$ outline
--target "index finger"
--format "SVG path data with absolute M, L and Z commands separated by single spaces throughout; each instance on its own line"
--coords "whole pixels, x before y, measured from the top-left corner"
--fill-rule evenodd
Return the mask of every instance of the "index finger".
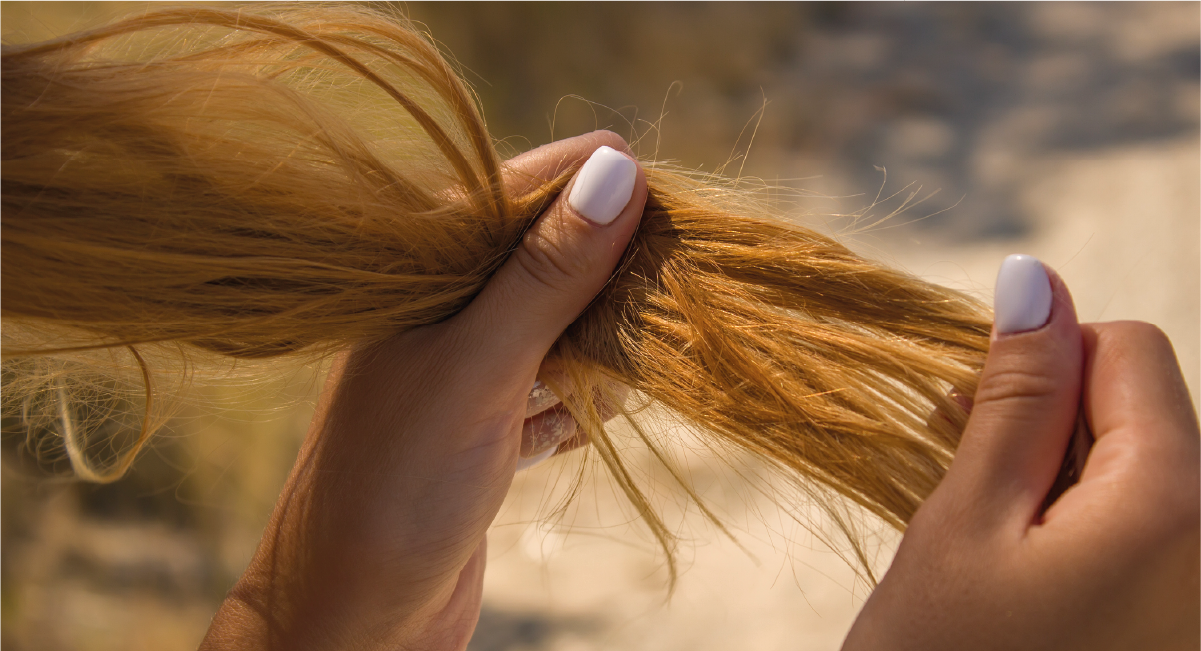
M 1149 324 L 1137 322 L 1115 322 L 1088 325 L 1083 328 L 1086 356 L 1084 387 L 1084 406 L 1095 436 L 1099 442 L 1111 433 L 1126 430 L 1143 432 L 1145 436 L 1196 442 L 1199 438 L 1197 417 L 1171 343 L 1161 330 Z

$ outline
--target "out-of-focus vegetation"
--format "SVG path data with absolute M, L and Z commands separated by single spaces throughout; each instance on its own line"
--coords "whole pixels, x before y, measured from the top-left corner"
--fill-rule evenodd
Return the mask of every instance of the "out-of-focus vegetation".
M 634 142 L 636 153 L 711 171 L 721 168 L 822 197 L 845 197 L 805 204 L 806 210 L 851 213 L 872 201 L 888 169 L 887 194 L 913 183 L 940 192 L 914 216 L 954 209 L 876 237 L 876 244 L 915 264 L 932 264 L 955 250 L 993 253 L 1021 246 L 1054 264 L 1083 264 L 1102 289 L 1074 286 L 1084 319 L 1121 316 L 1160 320 L 1176 339 L 1187 376 L 1197 393 L 1197 327 L 1196 174 L 1185 168 L 1182 183 L 1133 185 L 1108 203 L 1136 198 L 1130 213 L 1062 230 L 1054 216 L 1071 212 L 1066 178 L 1079 186 L 1071 197 L 1103 196 L 1116 181 L 1176 173 L 1180 160 L 1196 162 L 1201 50 L 1197 5 L 770 4 L 413 3 L 394 8 L 423 23 L 456 59 L 479 94 L 493 133 L 510 153 L 596 128 L 611 128 Z M 317 380 L 302 374 L 248 394 L 238 387 L 221 388 L 178 416 L 122 482 L 98 486 L 39 478 L 17 438 L 6 433 L 3 443 L 2 643 L 6 649 L 183 649 L 195 647 L 223 595 L 245 566 L 304 433 Z M 502 555 L 490 568 L 484 615 L 474 649 L 609 648 L 729 648 L 724 631 L 788 631 L 801 621 L 771 608 L 749 593 L 715 610 L 683 584 L 674 602 L 675 618 L 659 626 L 623 612 L 638 594 L 662 595 L 647 551 L 627 586 L 617 574 L 581 579 L 552 598 L 530 596 Z M 24 42 L 59 35 L 143 8 L 142 3 L 28 3 L 0 2 L 4 42 Z M 1102 266 L 1085 261 L 1108 233 L 1124 233 L 1123 219 L 1142 219 L 1150 232 L 1160 215 L 1185 215 L 1162 226 L 1189 242 L 1168 251 L 1132 243 Z M 1172 287 L 1143 291 L 1124 308 L 1121 284 L 1150 255 L 1157 276 L 1182 266 Z M 855 605 L 846 598 L 821 637 L 814 623 L 808 644 L 832 649 Z M 920 242 L 943 241 L 947 247 L 912 259 L 879 242 L 886 239 L 916 248 Z M 580 601 L 582 615 L 565 609 L 575 596 L 606 590 L 623 599 Z M 779 638 L 759 636 L 741 648 L 776 648 Z M 510 544 L 545 549 L 546 536 Z M 541 485 L 527 479 L 518 488 L 536 496 Z M 634 554 L 614 542 L 600 553 Z M 556 576 L 576 576 L 577 567 L 555 569 Z

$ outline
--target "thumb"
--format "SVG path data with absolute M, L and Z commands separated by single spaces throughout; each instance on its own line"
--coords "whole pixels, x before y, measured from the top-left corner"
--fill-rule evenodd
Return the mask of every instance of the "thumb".
M 536 369 L 556 339 L 577 318 L 609 280 L 638 224 L 648 196 L 645 175 L 635 159 L 610 147 L 601 146 L 595 150 L 561 194 L 527 232 L 517 249 L 472 303 L 456 317 L 463 334 L 469 335 L 475 349 L 487 352 L 479 358 L 507 369 L 509 375 L 515 369 Z
M 1080 398 L 1083 366 L 1083 342 L 1071 296 L 1061 279 L 1034 257 L 1013 254 L 1004 261 L 998 274 L 995 296 L 995 320 L 992 343 L 961 444 L 947 477 L 948 483 L 976 504 L 985 504 L 988 513 L 1004 519 L 1015 517 L 1026 523 L 1034 521 L 1062 463 L 1075 423 Z

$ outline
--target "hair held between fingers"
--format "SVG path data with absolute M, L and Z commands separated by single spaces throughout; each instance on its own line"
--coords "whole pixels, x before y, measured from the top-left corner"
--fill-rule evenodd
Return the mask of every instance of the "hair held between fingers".
M 163 10 L 38 44 L 4 47 L 2 68 L 4 407 L 37 450 L 66 435 L 75 467 L 99 480 L 122 473 L 145 436 L 113 453 L 106 422 L 149 396 L 163 410 L 186 378 L 237 360 L 309 359 L 447 318 L 464 308 L 515 249 L 534 220 L 565 187 L 575 167 L 523 194 L 511 194 L 501 180 L 501 161 L 472 92 L 428 38 L 403 19 L 362 7 L 320 5 L 236 10 L 201 8 Z M 700 497 L 667 458 L 665 441 L 632 412 L 653 402 L 696 428 L 713 448 L 741 450 L 823 495 L 838 494 L 901 529 L 940 480 L 954 452 L 966 415 L 948 393 L 952 388 L 971 395 L 987 350 L 990 320 L 983 306 L 963 295 L 863 259 L 832 239 L 775 218 L 755 197 L 717 179 L 646 163 L 649 198 L 638 230 L 608 283 L 549 353 L 573 387 L 565 405 L 670 557 L 676 539 L 651 506 L 613 431 L 606 431 L 598 406 L 614 382 L 631 387 L 631 429 L 691 497 Z M 148 407 L 138 433 L 147 434 L 165 413 Z M 836 523 L 848 526 L 841 510 L 829 502 Z

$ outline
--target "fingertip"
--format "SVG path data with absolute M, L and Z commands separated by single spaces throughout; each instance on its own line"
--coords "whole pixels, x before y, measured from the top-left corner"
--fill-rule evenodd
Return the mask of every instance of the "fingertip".
M 1011 255 L 1006 258 L 999 269 L 994 301 L 994 323 L 992 338 L 994 344 L 1011 338 L 1024 339 L 1029 335 L 1043 332 L 1079 339 L 1079 325 L 1072 295 L 1065 281 L 1052 267 L 1029 255 Z M 989 352 L 1000 352 L 1004 347 Z
M 599 148 L 605 146 L 628 155 L 630 151 L 629 145 L 623 137 L 609 130 L 599 130 L 545 144 L 511 158 L 504 163 L 505 184 L 513 195 L 520 195 L 537 190 L 588 159 Z
M 1078 319 L 1071 292 L 1063 278 L 1053 268 L 1043 263 L 1051 286 L 1053 300 L 1049 322 L 1078 325 Z
M 598 146 L 607 146 L 624 154 L 632 156 L 631 150 L 627 140 L 623 137 L 615 132 L 607 129 L 599 129 L 579 137 L 588 139 L 596 142 Z

